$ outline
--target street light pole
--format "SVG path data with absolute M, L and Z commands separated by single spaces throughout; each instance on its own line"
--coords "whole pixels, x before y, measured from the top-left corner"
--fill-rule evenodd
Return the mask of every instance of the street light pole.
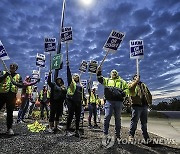
M 61 37 L 62 29 L 64 25 L 64 18 L 65 14 L 66 0 L 63 0 L 63 5 L 62 9 L 61 22 L 60 31 L 59 35 L 60 33 L 59 37 L 60 37 L 58 41 L 57 54 L 61 53 Z M 54 82 L 55 80 L 58 76 L 59 69 L 55 69 L 54 78 Z M 60 69 L 62 69 L 62 65 L 63 65 L 62 63 Z

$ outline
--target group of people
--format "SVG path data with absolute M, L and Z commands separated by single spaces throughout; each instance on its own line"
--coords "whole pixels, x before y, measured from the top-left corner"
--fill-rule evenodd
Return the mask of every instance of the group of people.
M 13 119 L 13 112 L 15 105 L 18 88 L 22 88 L 22 93 L 21 97 L 22 103 L 18 113 L 18 117 L 17 122 L 22 122 L 25 114 L 29 105 L 29 100 L 31 100 L 31 104 L 29 112 L 30 115 L 38 97 L 41 104 L 41 118 L 45 117 L 44 116 L 44 107 L 48 112 L 47 106 L 47 102 L 50 102 L 50 116 L 47 111 L 47 117 L 49 120 L 49 132 L 53 132 L 58 129 L 59 119 L 63 112 L 63 104 L 65 100 L 68 108 L 68 113 L 66 127 L 66 135 L 70 135 L 72 134 L 70 130 L 72 121 L 75 116 L 75 136 L 78 137 L 80 136 L 79 131 L 80 119 L 82 108 L 82 102 L 87 102 L 88 98 L 88 106 L 89 110 L 88 125 L 89 128 L 95 127 L 96 128 L 100 128 L 97 124 L 97 107 L 101 104 L 101 100 L 96 93 L 96 89 L 92 87 L 91 89 L 91 84 L 88 84 L 88 89 L 89 97 L 86 99 L 84 89 L 80 81 L 80 76 L 76 73 L 72 75 L 71 73 L 68 58 L 66 62 L 67 66 L 67 81 L 68 85 L 66 89 L 63 79 L 58 76 L 54 82 L 51 79 L 52 72 L 50 70 L 47 82 L 50 88 L 50 92 L 45 85 L 38 95 L 37 90 L 37 86 L 35 86 L 32 92 L 32 86 L 37 84 L 41 80 L 39 79 L 31 83 L 31 77 L 27 76 L 23 82 L 20 75 L 15 71 L 18 69 L 18 65 L 14 63 L 10 65 L 10 70 L 2 71 L 0 77 L 0 110 L 6 103 L 7 117 L 7 133 L 11 135 L 14 134 L 12 127 Z M 147 130 L 147 110 L 148 106 L 152 104 L 152 97 L 150 91 L 144 83 L 140 81 L 140 76 L 136 74 L 133 76 L 132 80 L 128 83 L 119 76 L 117 70 L 112 70 L 110 78 L 103 77 L 101 67 L 97 68 L 97 79 L 104 87 L 104 96 L 106 100 L 104 106 L 105 113 L 104 120 L 104 126 L 103 130 L 104 134 L 103 140 L 105 145 L 107 143 L 110 120 L 113 113 L 115 118 L 115 134 L 116 140 L 120 140 L 121 118 L 121 113 L 123 105 L 123 101 L 125 97 L 128 97 L 131 104 L 132 110 L 132 117 L 130 123 L 129 136 L 129 140 L 133 140 L 137 126 L 138 120 L 140 119 L 144 139 L 147 141 L 149 137 Z M 93 115 L 94 119 L 94 126 L 92 126 L 91 120 Z

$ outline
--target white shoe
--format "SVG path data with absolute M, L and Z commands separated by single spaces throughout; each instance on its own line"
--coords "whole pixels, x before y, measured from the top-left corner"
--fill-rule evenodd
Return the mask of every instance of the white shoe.
M 105 135 L 105 133 L 102 139 L 102 145 L 104 146 L 108 145 L 107 144 L 108 135 Z
M 13 129 L 10 128 L 7 132 L 8 135 L 14 135 L 14 133 Z
M 49 128 L 46 130 L 50 133 L 51 133 L 55 132 L 50 128 Z
M 74 135 L 74 134 L 68 131 L 66 132 L 66 136 L 68 136 L 69 137 Z

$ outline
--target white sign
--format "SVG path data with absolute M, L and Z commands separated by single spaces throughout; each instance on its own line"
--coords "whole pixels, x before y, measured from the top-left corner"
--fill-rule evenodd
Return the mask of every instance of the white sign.
M 48 77 L 49 73 L 47 72 L 45 72 L 45 78 L 44 76 L 45 84 L 47 84 Z
M 98 88 L 99 82 L 97 81 L 93 81 L 93 86 L 91 86 L 97 90 Z
M 87 80 L 81 80 L 81 83 L 84 89 L 86 90 L 87 86 Z
M 37 53 L 36 61 L 36 65 L 41 67 L 45 67 L 45 56 L 46 55 Z
M 144 56 L 144 47 L 143 40 L 130 40 L 130 58 L 133 59 L 142 59 Z
M 32 79 L 39 79 L 40 75 L 38 70 L 33 70 L 32 73 Z
M 88 64 L 87 62 L 83 60 L 80 66 L 79 70 L 82 72 L 86 72 Z
M 98 66 L 98 62 L 94 60 L 91 60 L 89 64 L 88 72 L 96 74 L 96 71 Z
M 125 34 L 124 33 L 112 30 L 112 31 L 109 36 L 106 42 L 103 47 L 104 50 L 109 51 L 107 50 L 113 51 L 117 51 L 118 48 L 123 40 L 125 36 Z
M 10 59 L 1 41 L 0 39 L 0 58 L 3 60 L 9 60 Z
M 72 41 L 72 27 L 64 27 L 62 28 L 61 37 L 61 42 L 67 42 Z
M 44 39 L 45 45 L 44 43 L 45 47 L 45 52 L 51 52 L 56 51 L 56 38 L 46 38 Z

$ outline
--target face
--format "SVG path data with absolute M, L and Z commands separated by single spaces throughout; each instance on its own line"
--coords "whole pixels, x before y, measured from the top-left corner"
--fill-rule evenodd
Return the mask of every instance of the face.
M 116 71 L 112 71 L 111 76 L 113 79 L 117 78 L 117 72 Z
M 10 67 L 10 71 L 11 73 L 15 73 L 16 69 L 16 66 L 11 64 Z
M 57 83 L 58 85 L 62 85 L 62 83 L 60 79 L 57 79 Z
M 77 75 L 76 74 L 73 78 L 75 82 L 79 82 L 79 76 Z
M 92 92 L 95 93 L 95 89 L 92 89 Z

